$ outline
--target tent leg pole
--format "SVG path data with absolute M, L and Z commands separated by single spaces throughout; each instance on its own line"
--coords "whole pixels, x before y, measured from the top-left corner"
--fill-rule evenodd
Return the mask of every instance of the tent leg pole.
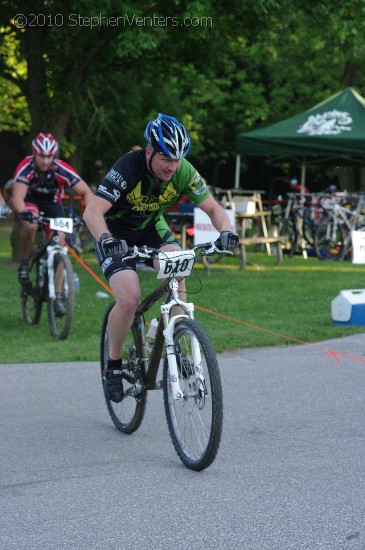
M 303 160 L 301 166 L 301 194 L 304 195 L 305 184 L 306 174 L 306 164 L 305 160 Z
M 235 177 L 235 181 L 234 188 L 237 189 L 240 187 L 240 165 L 241 159 L 240 155 L 236 155 L 236 162 Z
M 306 163 L 304 158 L 301 165 L 301 191 L 302 205 L 304 205 L 305 186 L 306 172 Z M 299 223 L 301 224 L 300 228 L 300 232 L 302 236 L 301 238 L 301 242 L 302 254 L 304 259 L 308 259 L 307 258 L 306 242 L 303 235 L 303 220 L 301 219 Z

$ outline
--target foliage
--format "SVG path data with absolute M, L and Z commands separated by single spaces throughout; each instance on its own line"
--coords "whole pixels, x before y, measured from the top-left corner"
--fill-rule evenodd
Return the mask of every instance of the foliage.
M 0 76 L 0 130 L 14 130 L 21 135 L 25 132 L 29 130 L 31 122 L 30 115 L 26 99 L 17 84 L 18 79 L 22 81 L 26 78 L 27 67 L 24 59 L 20 59 L 19 50 L 20 43 L 17 39 L 14 31 L 9 27 L 0 27 L 0 35 L 2 39 L 0 43 L 0 58 L 4 60 L 3 73 L 4 76 Z
M 365 0 L 323 0 L 317 3 L 309 3 L 302 0 L 261 0 L 254 2 L 233 0 L 228 6 L 214 0 L 162 0 L 139 2 L 115 0 L 101 0 L 96 6 L 89 0 L 36 0 L 27 6 L 16 0 L 0 0 L 1 16 L 0 31 L 3 45 L 0 50 L 0 129 L 30 134 L 41 129 L 53 131 L 60 140 L 64 139 L 69 153 L 75 148 L 72 162 L 85 172 L 85 178 L 92 181 L 100 177 L 100 165 L 107 167 L 134 144 L 142 142 L 145 123 L 159 111 L 175 115 L 185 121 L 193 137 L 191 159 L 200 169 L 201 159 L 205 159 L 204 173 L 212 184 L 218 183 L 221 175 L 226 176 L 233 164 L 236 134 L 295 115 L 346 86 L 355 86 L 361 94 L 365 88 L 364 63 L 364 20 Z M 29 23 L 23 28 L 12 18 L 19 13 L 25 14 Z

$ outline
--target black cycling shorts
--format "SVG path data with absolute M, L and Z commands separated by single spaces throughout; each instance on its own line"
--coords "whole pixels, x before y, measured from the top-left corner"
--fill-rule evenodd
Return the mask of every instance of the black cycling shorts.
M 49 202 L 51 203 L 45 202 L 25 199 L 25 209 L 29 211 L 38 216 L 41 212 L 45 217 L 54 218 L 61 217 L 65 217 L 65 214 L 63 204 L 60 202 Z
M 124 239 L 129 246 L 146 246 L 158 249 L 165 244 L 175 244 L 180 248 L 177 240 L 166 222 L 160 223 L 155 226 L 149 227 L 143 230 L 139 230 L 135 231 L 128 228 L 118 228 L 118 231 L 110 231 L 115 238 Z M 123 261 L 121 257 L 115 256 L 106 256 L 100 243 L 94 240 L 94 245 L 97 259 L 105 277 L 109 280 L 114 273 L 127 269 L 131 269 L 135 271 L 137 260 L 134 259 Z M 145 263 L 153 267 L 153 261 L 148 259 Z

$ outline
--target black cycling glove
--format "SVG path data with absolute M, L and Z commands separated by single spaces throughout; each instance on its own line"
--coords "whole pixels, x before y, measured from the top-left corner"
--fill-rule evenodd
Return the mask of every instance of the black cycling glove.
M 33 213 L 25 210 L 20 213 L 20 218 L 25 221 L 29 221 L 29 222 L 33 221 Z
M 232 232 L 228 231 L 222 231 L 220 234 L 220 244 L 222 248 L 227 249 L 233 249 L 237 247 L 239 243 L 239 239 L 238 235 Z
M 100 243 L 104 251 L 107 256 L 124 255 L 128 254 L 128 246 L 125 240 L 121 240 L 113 238 L 112 236 L 105 239 Z

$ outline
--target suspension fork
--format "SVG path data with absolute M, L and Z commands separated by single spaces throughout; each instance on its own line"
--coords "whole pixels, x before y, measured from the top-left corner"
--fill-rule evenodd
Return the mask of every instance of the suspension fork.
M 164 325 L 165 327 L 163 333 L 165 339 L 166 349 L 172 394 L 174 400 L 178 400 L 184 397 L 184 393 L 181 388 L 179 380 L 179 375 L 176 357 L 176 353 L 174 339 L 175 324 L 184 318 L 193 319 L 194 317 L 194 307 L 193 303 L 187 303 L 182 301 L 175 297 L 172 301 L 161 306 L 161 315 L 164 321 Z M 193 335 L 190 335 L 191 340 L 193 365 L 198 378 L 203 382 L 201 357 L 201 353 L 199 343 Z M 176 305 L 180 305 L 186 313 L 175 315 L 169 319 L 170 309 Z
M 176 322 L 177 322 L 184 318 L 188 318 L 188 315 L 181 314 L 172 317 L 169 321 L 166 327 L 163 332 L 164 338 L 165 338 L 166 350 L 171 386 L 173 398 L 174 400 L 178 400 L 184 397 L 184 394 L 180 386 L 178 368 L 177 364 L 175 347 L 174 340 L 174 330 Z M 162 305 L 161 309 L 162 311 L 163 307 Z
M 55 254 L 59 253 L 67 255 L 67 247 L 62 247 L 59 245 L 53 245 L 51 244 L 47 246 L 47 259 L 48 281 L 48 290 L 50 299 L 55 299 L 55 270 L 53 270 Z

